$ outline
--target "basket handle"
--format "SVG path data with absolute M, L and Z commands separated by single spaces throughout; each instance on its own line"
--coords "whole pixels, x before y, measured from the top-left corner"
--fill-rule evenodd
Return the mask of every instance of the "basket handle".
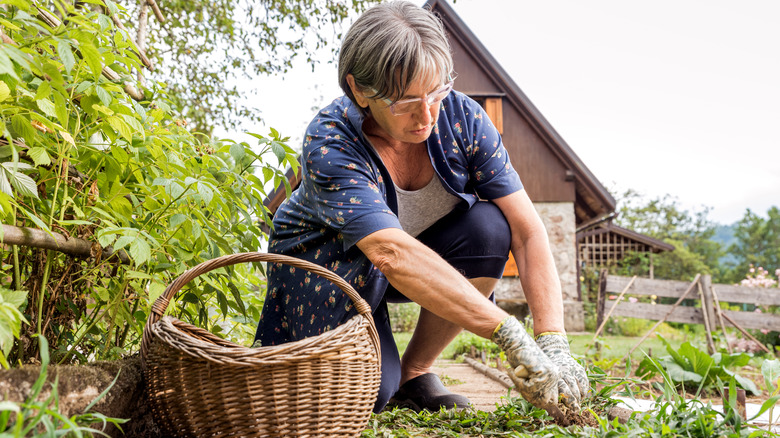
M 354 288 L 342 278 L 331 271 L 311 262 L 285 255 L 257 252 L 247 252 L 227 255 L 203 262 L 188 270 L 175 279 L 156 300 L 152 307 L 151 312 L 146 322 L 147 326 L 156 323 L 161 319 L 174 296 L 182 287 L 197 276 L 215 269 L 236 264 L 248 262 L 258 262 L 281 263 L 309 271 L 329 280 L 338 286 L 353 302 L 359 314 L 367 316 L 371 319 L 371 309 L 367 302 L 356 292 Z

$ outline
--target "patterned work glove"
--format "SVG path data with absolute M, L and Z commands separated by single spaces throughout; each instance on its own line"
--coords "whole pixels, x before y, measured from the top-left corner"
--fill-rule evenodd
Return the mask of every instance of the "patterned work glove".
M 552 362 L 560 366 L 561 378 L 558 385 L 559 390 L 565 405 L 572 409 L 579 410 L 579 403 L 583 397 L 587 397 L 591 390 L 590 384 L 585 370 L 571 355 L 568 341 L 566 335 L 560 332 L 546 332 L 536 336 L 536 343 Z
M 505 353 L 512 368 L 507 373 L 524 399 L 539 408 L 545 408 L 550 405 L 557 405 L 558 399 L 558 383 L 560 379 L 560 372 L 558 368 L 539 347 L 521 324 L 515 317 L 511 316 L 504 319 L 495 330 L 491 338 Z

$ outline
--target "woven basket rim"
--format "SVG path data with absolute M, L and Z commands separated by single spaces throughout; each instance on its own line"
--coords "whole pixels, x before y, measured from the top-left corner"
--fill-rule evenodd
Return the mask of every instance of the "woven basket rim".
M 274 355 L 283 354 L 296 355 L 295 361 L 309 359 L 330 351 L 337 351 L 341 346 L 336 346 L 326 349 L 320 348 L 315 351 L 306 351 L 307 348 L 312 349 L 325 338 L 336 338 L 349 336 L 349 331 L 364 332 L 368 322 L 364 315 L 357 314 L 344 323 L 321 334 L 277 345 L 256 347 L 249 347 L 226 340 L 222 340 L 227 346 L 220 345 L 192 336 L 191 332 L 197 332 L 214 335 L 203 329 L 168 315 L 153 325 L 150 329 L 154 334 L 154 342 L 160 342 L 191 357 L 221 364 L 225 363 L 223 359 L 233 362 L 240 362 L 245 361 L 250 365 L 265 364 L 270 364 L 293 361 L 288 357 L 282 360 L 273 358 Z M 176 339 L 192 348 L 182 348 L 169 342 L 161 336 L 159 332 L 163 332 L 168 336 Z M 193 349 L 198 351 L 211 350 L 208 354 L 204 355 L 195 354 Z

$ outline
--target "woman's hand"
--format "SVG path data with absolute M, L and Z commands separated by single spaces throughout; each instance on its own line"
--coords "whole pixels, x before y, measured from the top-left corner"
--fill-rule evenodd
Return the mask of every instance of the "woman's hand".
M 549 332 L 540 334 L 536 339 L 536 343 L 546 355 L 549 358 L 560 367 L 561 373 L 561 380 L 559 384 L 559 390 L 565 404 L 570 408 L 578 410 L 581 400 L 589 395 L 591 387 L 585 370 L 571 355 L 568 341 L 565 334 L 560 332 Z
M 507 372 L 509 376 L 515 384 L 516 388 L 527 401 L 539 408 L 546 408 L 551 405 L 557 405 L 558 399 L 560 375 L 560 370 L 537 345 L 526 331 L 524 326 L 513 316 L 509 316 L 502 321 L 491 338 L 505 353 L 512 369 Z

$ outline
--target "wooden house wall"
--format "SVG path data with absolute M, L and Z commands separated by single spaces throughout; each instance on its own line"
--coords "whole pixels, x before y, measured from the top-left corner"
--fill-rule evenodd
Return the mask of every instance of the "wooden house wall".
M 534 202 L 575 202 L 575 182 L 566 180 L 566 168 L 528 122 L 505 97 L 502 101 L 503 123 L 503 141 L 514 167 L 519 174 L 529 196 Z M 477 64 L 457 38 L 449 35 L 457 78 L 455 84 L 457 90 L 474 97 L 485 96 L 501 96 L 502 92 L 486 73 L 482 65 Z

